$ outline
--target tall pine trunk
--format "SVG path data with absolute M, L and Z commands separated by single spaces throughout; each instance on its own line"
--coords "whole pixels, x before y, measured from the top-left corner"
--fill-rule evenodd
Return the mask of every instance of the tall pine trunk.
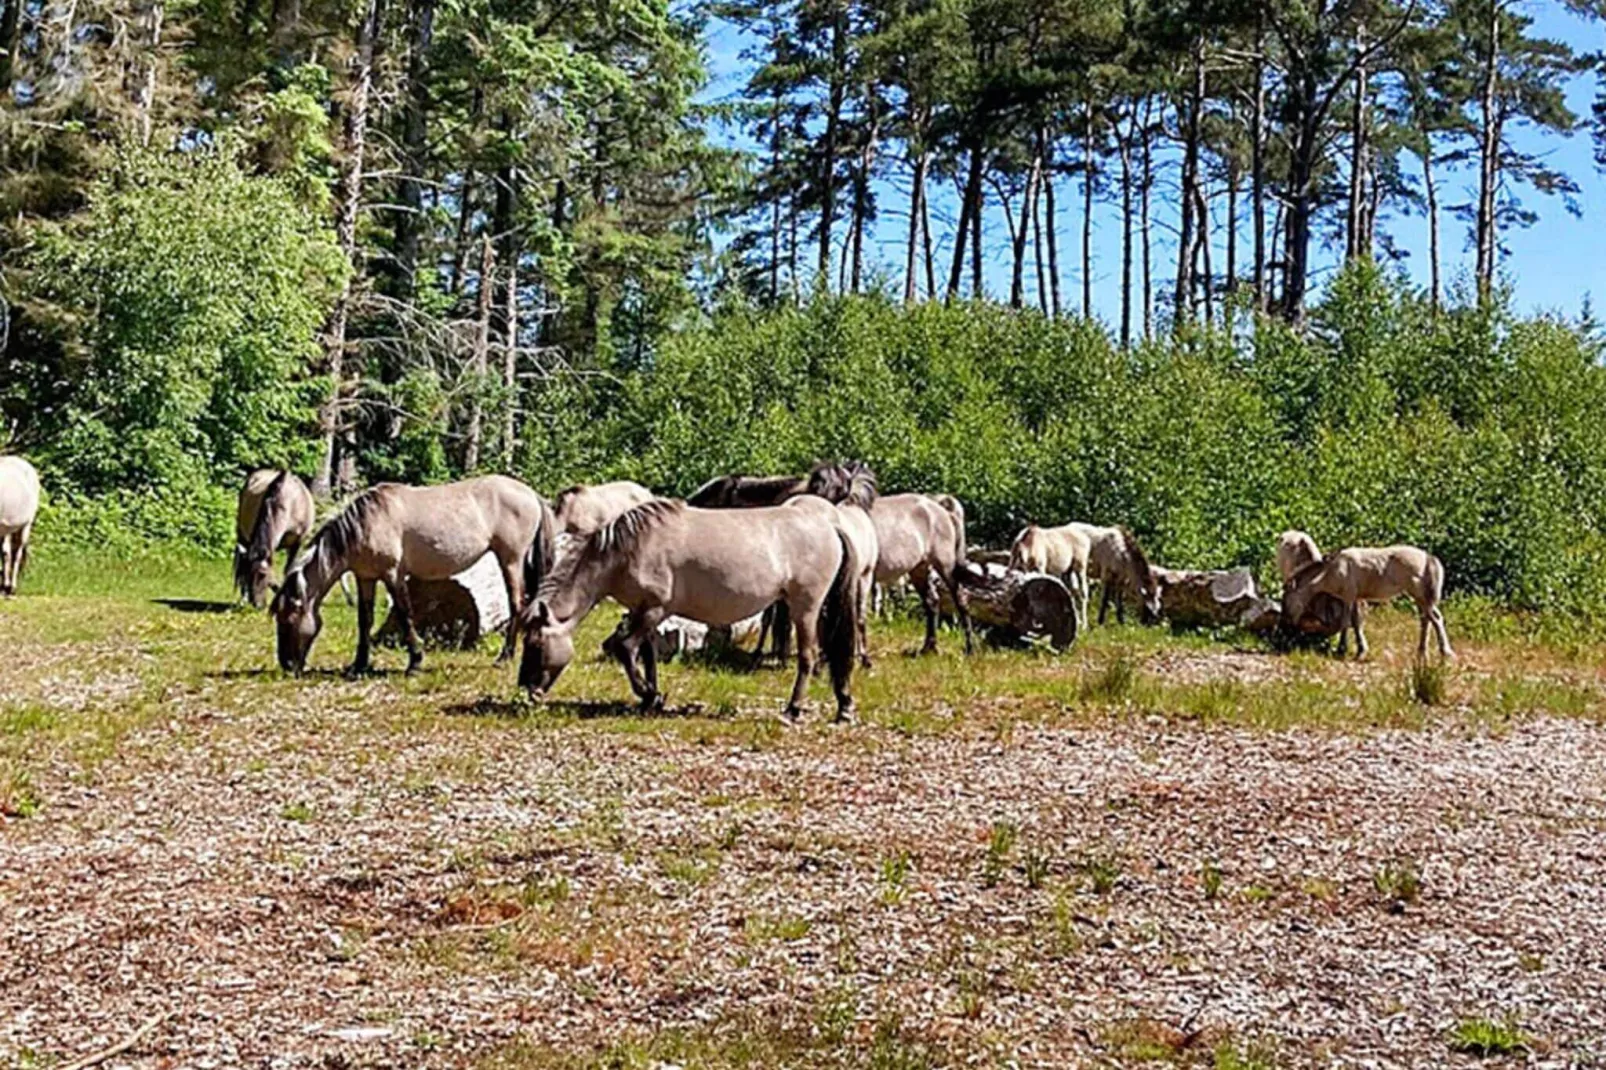
M 476 329 L 470 366 L 471 392 L 462 468 L 465 475 L 473 475 L 479 468 L 483 429 L 483 396 L 489 365 L 490 332 L 495 285 L 494 275 L 495 258 L 491 236 L 482 237 L 481 259 L 478 283 Z
M 1369 147 L 1368 114 L 1369 79 L 1366 62 L 1357 63 L 1353 78 L 1352 103 L 1350 127 L 1351 144 L 1350 175 L 1346 216 L 1346 258 L 1352 260 L 1370 257 L 1368 212 L 1370 201 L 1367 184 L 1370 167 L 1368 160 Z M 1364 54 L 1366 47 L 1365 24 L 1357 29 L 1356 52 Z
M 1050 137 L 1045 144 L 1045 160 L 1043 173 L 1045 222 L 1048 257 L 1048 272 L 1051 304 L 1050 315 L 1057 320 L 1062 314 L 1061 277 L 1058 253 L 1057 226 L 1057 215 L 1053 169 L 1053 141 Z
M 519 397 L 517 369 L 519 323 L 517 257 L 507 263 L 506 300 L 504 314 L 503 383 L 505 397 L 502 435 L 503 471 L 511 474 L 516 458 L 517 436 L 517 417 L 519 410 Z
M 358 29 L 343 135 L 343 152 L 337 185 L 335 229 L 338 246 L 351 265 L 351 272 L 335 302 L 325 338 L 325 368 L 331 382 L 331 392 L 319 412 L 322 452 L 311 490 L 321 498 L 344 488 L 354 474 L 354 443 L 344 441 L 342 410 L 348 386 L 345 359 L 348 325 L 353 294 L 363 274 L 363 264 L 357 244 L 357 226 L 363 192 L 363 172 L 374 65 L 383 15 L 382 0 L 367 0 Z
M 1266 145 L 1265 122 L 1266 101 L 1265 14 L 1261 7 L 1256 26 L 1254 74 L 1255 83 L 1251 121 L 1251 187 L 1253 242 L 1253 284 L 1254 301 L 1257 312 L 1264 312 L 1268 307 L 1268 292 L 1266 244 Z
M 1094 133 L 1094 111 L 1092 100 L 1087 100 L 1085 107 L 1085 116 L 1083 146 L 1083 212 L 1081 250 L 1082 288 L 1082 316 L 1084 320 L 1092 318 L 1092 226 L 1095 158 L 1093 141 Z
M 821 214 L 817 271 L 824 286 L 829 287 L 832 239 L 835 209 L 835 176 L 838 135 L 846 87 L 846 30 L 843 0 L 832 0 L 831 66 L 826 121 L 822 150 L 820 184 Z
M 137 6 L 134 58 L 129 70 L 129 91 L 135 114 L 136 128 L 140 144 L 148 147 L 152 136 L 154 104 L 164 17 L 164 6 L 161 0 L 144 0 Z
M 432 46 L 435 0 L 412 0 L 412 38 L 408 54 L 406 100 L 402 139 L 402 169 L 397 192 L 399 206 L 395 216 L 397 273 L 406 293 L 413 293 L 421 240 L 424 228 L 423 207 L 424 176 L 427 170 L 427 126 L 429 103 L 428 72 L 428 53 Z
M 1152 121 L 1153 97 L 1145 100 L 1142 151 L 1142 172 L 1139 190 L 1143 305 L 1143 334 L 1145 342 L 1152 340 L 1154 328 L 1154 291 L 1153 287 L 1151 206 L 1154 181 L 1153 154 L 1154 131 Z
M 1433 145 L 1431 135 L 1426 131 L 1422 131 L 1421 157 L 1429 236 L 1430 308 L 1437 315 L 1441 306 L 1440 243 L 1438 203 L 1436 180 L 1433 165 Z
M 1193 271 L 1197 253 L 1197 212 L 1200 159 L 1201 116 L 1205 89 L 1204 41 L 1201 35 L 1192 46 L 1192 74 L 1182 123 L 1184 143 L 1182 175 L 1180 233 L 1178 247 L 1178 265 L 1173 294 L 1173 313 L 1175 326 L 1179 326 L 1190 316 L 1195 285 Z
M 1118 135 L 1121 171 L 1122 226 L 1121 307 L 1120 341 L 1123 349 L 1130 348 L 1132 342 L 1134 243 L 1132 146 L 1137 124 L 1137 103 L 1133 100 L 1129 127 L 1127 131 Z
M 904 302 L 908 304 L 914 301 L 917 289 L 917 272 L 920 236 L 925 209 L 924 202 L 927 170 L 930 158 L 929 153 L 922 147 L 916 150 L 910 206 L 906 256 Z
M 979 210 L 982 192 L 983 150 L 978 139 L 969 146 L 969 159 L 966 178 L 961 195 L 961 213 L 956 231 L 954 251 L 948 283 L 947 294 L 949 301 L 957 297 L 962 283 L 967 244 L 971 230 L 971 214 Z
M 1490 0 L 1487 46 L 1480 103 L 1480 185 L 1476 224 L 1476 284 L 1480 304 L 1487 304 L 1492 294 L 1496 255 L 1496 220 L 1499 165 L 1500 119 L 1497 92 L 1500 45 L 1499 39 L 1501 6 L 1500 0 Z
M 1025 263 L 1030 222 L 1036 215 L 1035 203 L 1041 168 L 1041 151 L 1034 153 L 1029 169 L 1027 183 L 1022 199 L 1018 226 L 1014 228 L 1013 239 L 1010 301 L 1011 307 L 1020 308 L 1024 306 L 1025 286 Z

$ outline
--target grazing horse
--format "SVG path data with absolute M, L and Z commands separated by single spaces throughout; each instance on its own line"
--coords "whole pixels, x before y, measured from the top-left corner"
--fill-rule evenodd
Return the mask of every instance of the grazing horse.
M 559 534 L 576 537 L 585 537 L 630 509 L 652 499 L 654 495 L 646 488 L 632 481 L 616 481 L 597 485 L 577 484 L 562 491 L 552 500 L 552 508 L 556 522 L 556 529 Z
M 404 623 L 411 674 L 423 658 L 411 611 L 407 579 L 444 580 L 468 568 L 489 552 L 498 558 L 511 612 L 499 661 L 511 659 L 526 578 L 540 578 L 553 565 L 554 523 L 548 503 L 525 484 L 506 476 L 494 475 L 425 488 L 382 483 L 358 496 L 314 535 L 304 555 L 292 565 L 273 602 L 280 667 L 299 675 L 322 625 L 319 608 L 330 587 L 348 570 L 356 576 L 358 591 L 358 648 L 350 672 L 357 675 L 368 670 L 376 584 L 383 581 Z
M 1110 603 L 1114 600 L 1118 622 L 1125 623 L 1125 600 L 1130 593 L 1139 603 L 1140 620 L 1147 624 L 1157 621 L 1160 615 L 1160 586 L 1149 561 L 1133 533 L 1127 527 L 1106 527 L 1082 523 L 1067 525 L 1078 530 L 1089 540 L 1088 578 L 1101 583 L 1099 625 L 1105 624 Z
M 1296 572 L 1305 566 L 1322 560 L 1322 555 L 1314 539 L 1305 532 L 1297 530 L 1287 530 L 1278 537 L 1276 548 L 1276 563 L 1285 586 Z
M 285 550 L 287 569 L 314 522 L 314 500 L 306 485 L 291 471 L 265 468 L 250 473 L 239 495 L 236 520 L 237 543 L 234 560 L 234 577 L 237 590 L 252 606 L 260 608 L 266 600 L 272 572 L 272 557 L 279 549 Z
M 525 643 L 518 682 L 535 693 L 548 692 L 574 655 L 574 632 L 603 597 L 611 597 L 629 610 L 628 633 L 612 645 L 644 710 L 661 709 L 665 699 L 658 685 L 656 648 L 650 639 L 662 619 L 675 614 L 713 626 L 729 626 L 760 612 L 779 598 L 788 605 L 797 634 L 798 669 L 786 715 L 799 716 L 821 636 L 841 720 L 852 716 L 854 705 L 849 689 L 853 667 L 860 568 L 853 542 L 832 518 L 799 508 L 756 508 L 737 512 L 694 508 L 680 501 L 657 499 L 630 510 L 590 536 L 539 583 L 536 596 L 521 614 Z
M 1285 584 L 1284 613 L 1289 621 L 1299 621 L 1318 595 L 1331 595 L 1346 605 L 1348 627 L 1354 630 L 1357 657 L 1363 657 L 1368 650 L 1363 628 L 1363 602 L 1385 603 L 1403 594 L 1409 596 L 1417 606 L 1420 623 L 1417 659 L 1426 658 L 1429 627 L 1435 632 L 1440 655 L 1444 658 L 1454 658 L 1446 630 L 1441 606 L 1445 574 L 1439 558 L 1419 548 L 1404 544 L 1380 548 L 1349 548 L 1305 565 Z M 1347 630 L 1341 639 L 1339 655 L 1343 657 Z
M 15 595 L 22 571 L 28 557 L 28 545 L 40 502 L 40 484 L 37 472 L 30 462 L 19 456 L 0 456 L 0 594 L 8 597 Z
M 1080 526 L 1075 524 L 1046 528 L 1030 524 L 1018 534 L 1011 548 L 1009 566 L 1017 571 L 1038 572 L 1063 579 L 1071 596 L 1078 629 L 1088 628 L 1090 540 Z
M 833 494 L 840 493 L 841 501 L 832 506 L 829 495 L 816 490 L 816 475 L 811 475 L 810 493 L 791 499 L 787 504 L 789 508 L 808 509 L 832 520 L 853 544 L 859 564 L 856 647 L 860 665 L 868 669 L 873 665 L 868 646 L 867 627 L 869 604 L 879 553 L 875 527 L 868 510 L 872 507 L 877 496 L 876 481 L 873 471 L 858 462 L 850 462 L 848 466 L 832 466 L 835 473 L 846 473 L 844 485 L 830 488 Z M 838 479 L 834 473 L 829 479 Z
M 876 498 L 869 512 L 875 529 L 878 548 L 875 581 L 885 587 L 907 575 L 921 595 L 926 615 L 926 637 L 921 651 L 928 654 L 937 650 L 936 630 L 940 606 L 939 580 L 948 586 L 964 632 L 966 654 L 972 653 L 974 646 L 967 596 L 959 582 L 956 569 L 966 561 L 966 537 L 961 515 L 932 497 L 919 494 L 902 494 Z

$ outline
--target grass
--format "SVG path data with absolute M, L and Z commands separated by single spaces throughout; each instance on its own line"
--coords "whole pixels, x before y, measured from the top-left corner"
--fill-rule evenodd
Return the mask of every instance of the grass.
M 1386 860 L 1373 874 L 1373 888 L 1390 908 L 1398 910 L 1417 901 L 1421 893 L 1421 879 L 1415 864 L 1410 858 Z
M 1469 1017 L 1457 1022 L 1449 1032 L 1448 1043 L 1452 1050 L 1482 1057 L 1510 1055 L 1529 1049 L 1532 1040 L 1520 1027 L 1514 1018 L 1493 1019 L 1481 1017 Z

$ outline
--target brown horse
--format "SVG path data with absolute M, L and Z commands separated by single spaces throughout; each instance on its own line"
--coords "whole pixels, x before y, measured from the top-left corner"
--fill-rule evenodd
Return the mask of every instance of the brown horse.
M 791 508 L 811 509 L 833 521 L 853 544 L 859 564 L 856 646 L 861 667 L 870 668 L 872 663 L 868 645 L 867 626 L 870 599 L 879 552 L 874 524 L 868 512 L 877 497 L 876 480 L 873 471 L 858 461 L 845 466 L 832 466 L 834 471 L 822 477 L 819 470 L 811 476 L 810 493 L 796 497 L 786 504 Z M 816 489 L 817 482 L 833 481 L 831 486 Z M 840 497 L 838 504 L 831 505 L 831 494 Z
M 23 568 L 26 563 L 31 532 L 39 508 L 41 494 L 39 477 L 32 464 L 18 455 L 0 456 L 0 594 L 7 597 L 15 595 Z
M 1429 628 L 1434 631 L 1442 658 L 1453 658 L 1441 607 L 1445 574 L 1439 558 L 1419 548 L 1405 544 L 1378 548 L 1348 548 L 1300 568 L 1285 586 L 1283 608 L 1287 620 L 1298 622 L 1318 595 L 1332 595 L 1345 605 L 1348 614 L 1347 629 L 1341 636 L 1339 655 L 1343 657 L 1349 629 L 1354 631 L 1357 657 L 1364 657 L 1368 649 L 1363 629 L 1363 603 L 1385 603 L 1403 594 L 1411 598 L 1418 608 L 1420 625 L 1417 659 L 1426 658 Z
M 617 481 L 596 485 L 577 484 L 562 491 L 551 502 L 559 534 L 578 537 L 585 537 L 630 509 L 652 499 L 654 495 L 646 488 L 632 481 Z
M 272 557 L 282 548 L 286 553 L 286 567 L 293 560 L 314 522 L 314 500 L 306 485 L 291 471 L 276 469 L 259 469 L 250 473 L 239 495 L 236 520 L 237 543 L 234 560 L 234 575 L 237 591 L 254 606 L 260 607 L 266 602 L 272 571 Z
M 774 507 L 808 491 L 808 478 L 792 476 L 754 476 L 733 474 L 717 477 L 702 485 L 686 499 L 687 504 L 696 508 L 725 509 Z
M 322 625 L 320 606 L 332 585 L 348 570 L 356 576 L 358 591 L 358 648 L 350 672 L 357 675 L 369 669 L 376 584 L 383 581 L 404 623 L 409 654 L 408 673 L 416 671 L 422 659 L 407 586 L 408 576 L 440 581 L 461 572 L 489 553 L 495 555 L 501 568 L 511 613 L 499 662 L 512 657 L 526 576 L 539 580 L 552 565 L 555 526 L 548 504 L 528 486 L 510 477 L 495 475 L 426 488 L 383 483 L 361 494 L 317 532 L 302 557 L 292 565 L 273 602 L 280 667 L 299 675 Z
M 786 714 L 799 716 L 821 635 L 841 719 L 852 716 L 851 680 L 855 640 L 859 565 L 853 543 L 833 520 L 806 509 L 767 508 L 733 511 L 692 508 L 680 501 L 659 499 L 634 508 L 594 533 L 545 577 L 522 617 L 525 639 L 519 682 L 534 693 L 548 692 L 574 656 L 574 630 L 604 597 L 611 597 L 629 611 L 628 633 L 612 645 L 644 710 L 662 708 L 665 699 L 658 685 L 656 651 L 649 639 L 662 619 L 675 614 L 713 626 L 730 626 L 759 612 L 779 598 L 787 603 L 797 632 L 798 670 Z
M 973 652 L 974 644 L 967 597 L 959 581 L 956 569 L 966 561 L 967 545 L 962 515 L 930 496 L 919 494 L 901 494 L 877 498 L 869 511 L 875 530 L 879 551 L 874 580 L 885 587 L 908 575 L 921 596 L 926 615 L 926 637 L 921 651 L 928 654 L 937 650 L 936 629 L 941 606 L 938 582 L 948 585 L 964 632 L 966 654 Z
M 1100 526 L 1082 523 L 1067 525 L 1082 532 L 1089 540 L 1088 577 L 1101 583 L 1099 625 L 1105 624 L 1110 604 L 1114 601 L 1118 623 L 1125 623 L 1125 600 L 1130 595 L 1137 599 L 1140 620 L 1146 624 L 1158 621 L 1160 613 L 1160 586 L 1147 557 L 1132 531 L 1125 527 Z

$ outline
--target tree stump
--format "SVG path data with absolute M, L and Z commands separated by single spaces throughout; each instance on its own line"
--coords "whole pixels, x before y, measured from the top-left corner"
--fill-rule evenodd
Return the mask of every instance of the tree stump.
M 1263 636 L 1277 635 L 1285 639 L 1295 635 L 1322 638 L 1338 634 L 1342 629 L 1345 615 L 1343 603 L 1329 595 L 1318 595 L 1299 622 L 1285 621 L 1281 604 L 1260 594 L 1249 569 L 1202 571 L 1171 570 L 1157 567 L 1154 571 L 1160 583 L 1162 616 L 1177 629 L 1235 626 Z
M 484 636 L 494 634 L 505 626 L 510 616 L 507 594 L 499 563 L 494 555 L 488 553 L 467 569 L 445 580 L 425 580 L 410 576 L 407 581 L 415 627 L 425 645 L 440 648 L 474 649 Z M 400 645 L 406 638 L 397 610 L 393 608 L 376 636 L 376 642 L 388 645 Z
M 981 563 L 973 560 L 960 567 L 959 580 L 969 598 L 969 610 L 973 619 L 993 630 L 995 639 L 1015 645 L 1032 638 L 1046 638 L 1056 650 L 1063 650 L 1075 643 L 1077 628 L 1073 601 L 1064 583 L 1055 577 L 1012 570 L 999 563 Z M 944 612 L 954 612 L 951 595 L 944 587 L 942 594 Z

